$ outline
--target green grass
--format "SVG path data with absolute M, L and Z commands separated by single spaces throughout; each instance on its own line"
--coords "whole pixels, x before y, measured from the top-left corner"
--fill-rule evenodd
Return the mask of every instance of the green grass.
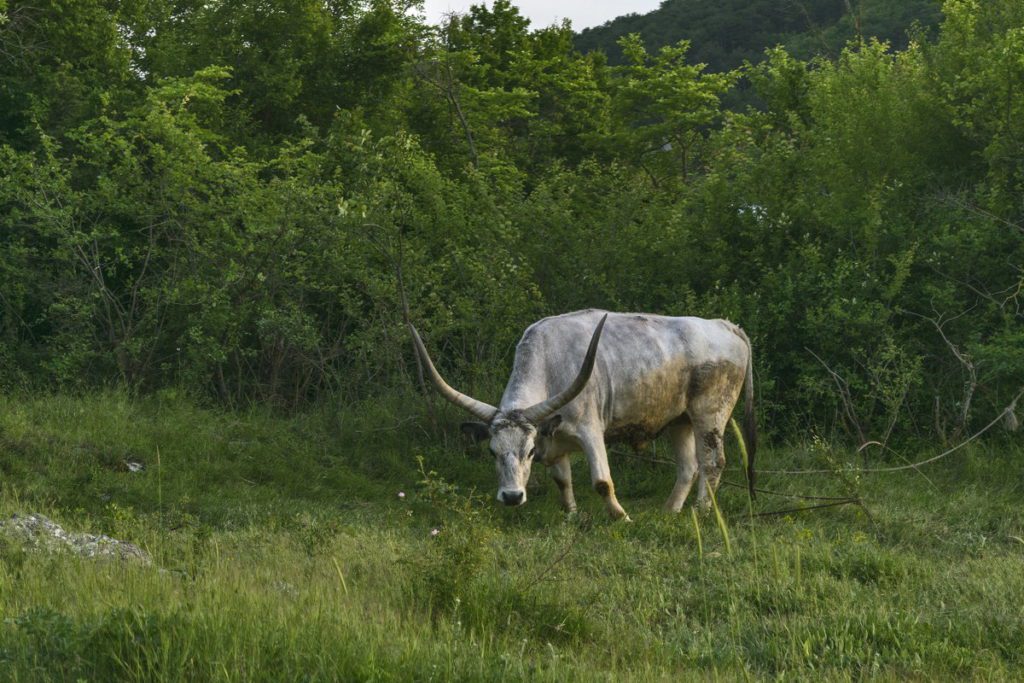
M 152 567 L 37 553 L 0 539 L 0 680 L 552 680 L 807 679 L 1019 679 L 1024 673 L 1024 448 L 998 440 L 970 447 L 919 473 L 850 476 L 762 477 L 763 486 L 779 491 L 862 496 L 872 518 L 855 506 L 753 519 L 742 488 L 719 489 L 722 518 L 665 515 L 659 508 L 672 486 L 672 469 L 619 455 L 611 460 L 619 497 L 635 522 L 606 522 L 582 459 L 573 463 L 581 514 L 568 519 L 557 510 L 557 490 L 536 472 L 529 506 L 509 511 L 492 503 L 495 476 L 489 458 L 455 438 L 455 414 L 442 410 L 440 427 L 430 428 L 413 396 L 284 419 L 256 411 L 246 414 L 202 410 L 174 398 L 134 401 L 114 393 L 89 397 L 0 398 L 0 516 L 40 511 L 72 530 L 106 533 L 144 546 L 156 559 Z M 826 458 L 853 463 L 853 455 L 818 444 L 762 452 L 758 460 L 765 469 L 819 467 Z M 753 512 L 789 507 L 793 501 L 760 495 Z M 735 447 L 726 477 L 742 482 Z M 123 470 L 126 458 L 144 462 L 141 474 Z

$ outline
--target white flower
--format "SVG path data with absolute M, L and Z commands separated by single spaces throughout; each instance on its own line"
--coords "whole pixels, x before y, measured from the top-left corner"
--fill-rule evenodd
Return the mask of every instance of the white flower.
M 436 527 L 432 529 L 430 533 L 431 537 L 437 537 L 440 533 L 440 529 Z
M 405 494 L 403 491 L 399 491 L 397 494 L 397 495 L 400 500 L 404 500 L 405 498 Z

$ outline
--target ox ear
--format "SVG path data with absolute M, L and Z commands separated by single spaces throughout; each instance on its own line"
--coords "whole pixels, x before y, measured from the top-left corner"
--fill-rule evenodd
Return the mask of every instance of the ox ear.
M 490 435 L 488 425 L 482 422 L 470 421 L 461 423 L 460 428 L 461 432 L 471 438 L 477 443 L 488 439 Z
M 539 427 L 540 434 L 545 437 L 551 437 L 562 421 L 562 415 L 556 414 L 543 421 Z

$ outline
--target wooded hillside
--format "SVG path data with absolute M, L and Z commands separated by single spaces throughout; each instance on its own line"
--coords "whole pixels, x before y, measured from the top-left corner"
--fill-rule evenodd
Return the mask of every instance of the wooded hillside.
M 690 59 L 716 71 L 738 68 L 746 61 L 760 62 L 766 48 L 784 45 L 794 55 L 804 59 L 820 56 L 835 59 L 849 40 L 877 38 L 899 49 L 905 48 L 911 35 L 931 36 L 941 19 L 941 0 L 757 0 L 664 0 L 659 8 L 648 13 L 622 16 L 597 27 L 583 29 L 575 39 L 575 47 L 584 53 L 596 50 L 605 53 L 612 64 L 624 64 L 625 58 L 618 42 L 624 36 L 638 32 L 651 50 L 686 40 L 691 42 Z

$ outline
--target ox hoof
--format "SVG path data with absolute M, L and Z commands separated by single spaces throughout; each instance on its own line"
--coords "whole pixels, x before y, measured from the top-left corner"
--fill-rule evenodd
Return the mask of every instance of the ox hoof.
M 630 522 L 632 521 L 624 509 L 618 508 L 620 509 L 613 509 L 608 511 L 609 515 L 613 521 L 623 521 Z

